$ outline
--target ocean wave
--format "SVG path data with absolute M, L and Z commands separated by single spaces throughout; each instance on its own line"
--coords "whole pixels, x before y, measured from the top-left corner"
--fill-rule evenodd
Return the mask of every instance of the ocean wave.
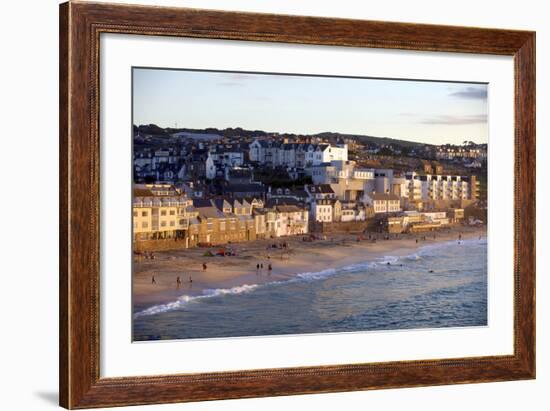
M 327 269 L 317 272 L 310 272 L 300 273 L 296 275 L 297 278 L 305 280 L 311 280 L 322 279 L 332 275 L 336 274 L 338 270 L 336 269 Z M 286 280 L 288 281 L 283 281 L 277 282 L 275 283 L 288 282 L 292 280 Z
M 401 257 L 397 256 L 386 256 L 379 258 L 377 262 L 373 263 L 375 264 L 390 265 L 395 264 L 399 261 Z
M 136 318 L 163 313 L 180 309 L 186 305 L 194 301 L 223 295 L 248 293 L 260 286 L 257 284 L 244 284 L 242 285 L 233 287 L 226 289 L 221 288 L 215 289 L 204 289 L 202 295 L 193 296 L 185 295 L 180 297 L 175 301 L 150 307 L 134 314 L 134 318 Z
M 316 272 L 306 272 L 297 274 L 292 278 L 284 280 L 279 280 L 261 284 L 246 284 L 225 289 L 221 288 L 215 289 L 204 289 L 201 295 L 192 296 L 186 295 L 180 297 L 175 301 L 150 307 L 134 314 L 134 318 L 153 315 L 181 309 L 190 303 L 199 300 L 227 295 L 232 295 L 248 293 L 261 287 L 274 286 L 282 284 L 288 284 L 298 282 L 311 281 L 323 279 L 332 276 L 341 272 L 350 272 L 364 270 L 368 265 L 368 263 L 361 263 L 348 266 L 337 269 L 327 269 Z
M 181 309 L 192 302 L 208 298 L 249 293 L 260 288 L 298 282 L 321 280 L 338 274 L 358 272 L 367 270 L 370 268 L 383 269 L 386 267 L 391 270 L 400 261 L 417 261 L 438 255 L 432 252 L 457 244 L 457 240 L 453 240 L 436 244 L 426 245 L 421 247 L 411 254 L 402 256 L 386 256 L 380 257 L 373 261 L 368 261 L 354 264 L 338 268 L 330 268 L 315 272 L 307 272 L 299 273 L 291 278 L 284 280 L 279 280 L 261 284 L 245 284 L 228 288 L 204 289 L 201 295 L 192 296 L 186 295 L 181 296 L 175 301 L 150 307 L 134 314 L 134 318 L 153 315 Z M 475 239 L 460 240 L 462 244 L 487 244 L 486 239 L 479 240 Z

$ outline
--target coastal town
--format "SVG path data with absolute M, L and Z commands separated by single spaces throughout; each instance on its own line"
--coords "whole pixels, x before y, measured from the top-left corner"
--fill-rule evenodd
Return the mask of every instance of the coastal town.
M 132 181 L 132 304 L 134 341 L 198 338 L 208 338 L 487 325 L 487 245 L 488 165 L 487 85 L 342 77 L 138 68 L 133 70 Z
M 438 146 L 395 140 L 344 136 L 332 133 L 310 136 L 302 136 L 250 131 L 240 129 L 185 131 L 149 126 L 134 126 L 133 240 L 135 253 L 169 250 L 216 247 L 267 239 L 299 238 L 303 241 L 313 241 L 331 234 L 354 233 L 362 236 L 371 233 L 419 233 L 436 231 L 459 225 L 482 225 L 486 220 L 486 169 L 487 145 L 465 141 L 461 146 Z

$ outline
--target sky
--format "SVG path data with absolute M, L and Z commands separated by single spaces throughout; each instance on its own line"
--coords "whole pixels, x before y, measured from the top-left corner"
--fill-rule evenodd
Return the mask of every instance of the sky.
M 432 144 L 460 144 L 465 140 L 487 144 L 488 134 L 487 118 L 488 108 L 486 84 L 355 78 L 262 74 L 133 68 L 133 121 L 135 125 L 154 124 L 163 127 L 193 128 L 200 129 L 209 127 L 222 129 L 231 127 L 282 133 L 312 134 L 326 131 L 387 137 Z

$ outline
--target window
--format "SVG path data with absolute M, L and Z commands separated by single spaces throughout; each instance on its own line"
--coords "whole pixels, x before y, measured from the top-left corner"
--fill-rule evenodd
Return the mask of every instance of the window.
M 166 210 L 162 210 L 161 212 L 161 216 L 166 216 L 167 215 Z
M 175 226 L 175 221 L 170 221 L 170 226 L 173 227 Z
M 137 217 L 138 215 L 138 214 L 135 210 L 133 213 L 133 217 Z
M 175 215 L 175 210 L 170 210 L 170 215 L 173 216 Z
M 142 211 L 141 215 L 143 216 L 141 217 L 146 217 L 148 215 L 147 211 Z
M 165 227 L 166 225 L 166 221 L 162 221 L 161 223 L 161 227 Z

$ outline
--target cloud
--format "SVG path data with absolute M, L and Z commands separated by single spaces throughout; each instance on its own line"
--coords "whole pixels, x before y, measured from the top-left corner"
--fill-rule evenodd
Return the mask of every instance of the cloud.
M 487 100 L 487 87 L 482 88 L 472 87 L 467 87 L 463 89 L 449 94 L 450 96 L 468 99 L 472 99 Z
M 421 124 L 434 125 L 457 125 L 478 124 L 482 124 L 487 122 L 487 114 L 482 114 L 480 115 L 467 115 L 461 116 L 445 115 L 441 115 L 430 118 L 425 119 L 420 122 Z

